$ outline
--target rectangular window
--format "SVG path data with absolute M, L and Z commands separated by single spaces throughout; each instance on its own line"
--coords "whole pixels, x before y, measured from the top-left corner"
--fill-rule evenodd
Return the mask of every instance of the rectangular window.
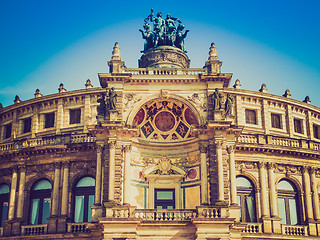
M 173 189 L 155 189 L 155 209 L 174 209 L 175 207 L 175 190 Z
M 5 124 L 4 135 L 4 139 L 10 138 L 12 133 L 12 124 L 11 123 L 6 125 Z
M 31 131 L 31 117 L 29 118 L 23 119 L 23 133 L 27 133 Z
M 49 113 L 45 114 L 45 123 L 44 128 L 49 128 L 54 127 L 55 117 L 55 113 Z
M 320 139 L 320 131 L 319 133 L 320 129 L 320 126 L 315 124 L 313 124 L 313 132 L 314 138 L 319 139 Z
M 73 109 L 69 111 L 70 119 L 70 124 L 76 124 L 81 122 L 81 109 Z
M 282 115 L 278 114 L 271 113 L 271 123 L 273 128 L 275 128 L 282 129 L 281 116 Z
M 257 124 L 256 113 L 256 111 L 254 110 L 246 109 L 245 112 L 246 123 L 249 124 Z
M 303 133 L 303 124 L 301 119 L 296 119 L 295 117 L 294 122 L 294 131 L 297 133 Z

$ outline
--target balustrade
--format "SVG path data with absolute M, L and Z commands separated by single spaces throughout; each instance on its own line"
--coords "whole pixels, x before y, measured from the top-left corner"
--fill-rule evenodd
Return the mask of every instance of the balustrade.
M 22 235 L 35 235 L 46 234 L 47 232 L 47 224 L 42 224 L 40 225 L 33 225 L 21 226 L 21 229 Z
M 247 223 L 247 225 L 246 225 L 244 230 L 243 231 L 243 232 L 248 233 L 262 233 L 262 223 Z
M 294 225 L 296 226 L 290 225 L 282 225 L 282 234 L 286 235 L 299 236 L 307 236 L 307 232 L 308 232 L 307 230 L 308 226 L 298 226 Z
M 88 227 L 87 229 L 86 223 L 69 223 L 67 224 L 68 226 L 67 231 L 70 233 L 83 233 L 88 232 Z

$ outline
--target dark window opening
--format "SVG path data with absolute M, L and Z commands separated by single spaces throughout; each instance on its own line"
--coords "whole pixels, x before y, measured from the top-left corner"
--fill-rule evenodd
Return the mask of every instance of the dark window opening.
M 255 222 L 257 221 L 256 217 L 255 200 L 255 191 L 253 185 L 250 180 L 245 177 L 240 176 L 236 178 L 237 182 L 237 202 L 241 209 L 240 214 L 240 221 L 243 222 Z
M 70 113 L 70 124 L 76 124 L 81 122 L 81 109 L 72 109 L 74 110 L 70 110 L 69 115 Z
M 272 113 L 271 116 L 271 123 L 273 128 L 275 128 L 282 129 L 281 116 L 280 114 L 276 114 Z
M 4 221 L 6 221 L 8 217 L 9 203 L 9 186 L 5 184 L 1 184 L 0 187 L 0 227 L 3 227 L 4 225 Z
M 320 139 L 320 131 L 319 133 L 320 129 L 320 126 L 315 124 L 313 124 L 313 132 L 314 138 L 319 139 Z
M 45 123 L 44 128 L 49 128 L 54 127 L 55 117 L 55 113 L 49 113 L 45 114 Z
M 294 131 L 297 133 L 303 133 L 303 125 L 302 120 L 298 119 L 294 119 Z
M 6 125 L 5 124 L 5 128 L 4 137 L 5 139 L 10 138 L 12 133 L 12 124 L 11 123 Z
M 249 124 L 257 124 L 256 113 L 256 111 L 254 110 L 246 109 L 245 112 L 246 123 Z
M 29 118 L 27 118 L 23 120 L 23 133 L 26 133 L 31 132 L 31 117 Z
M 175 190 L 173 189 L 155 189 L 155 195 L 154 200 L 155 198 L 154 205 L 155 209 L 174 209 L 175 207 Z

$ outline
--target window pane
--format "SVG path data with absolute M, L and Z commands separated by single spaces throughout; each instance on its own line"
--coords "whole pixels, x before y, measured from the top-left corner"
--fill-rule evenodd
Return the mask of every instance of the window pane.
M 9 192 L 9 186 L 5 184 L 2 184 L 0 187 L 0 194 L 10 193 Z
M 12 124 L 7 124 L 5 127 L 5 139 L 12 137 L 11 136 L 12 128 Z
M 245 111 L 246 123 L 251 124 L 257 124 L 256 117 L 256 111 L 254 110 L 246 109 Z
M 167 209 L 174 209 L 173 206 L 167 206 Z
M 319 129 L 320 127 L 319 126 L 314 124 L 313 127 L 314 138 L 320 139 L 318 138 L 320 138 L 319 133 Z
M 39 216 L 39 209 L 40 199 L 32 199 L 32 203 L 31 218 L 31 224 L 33 225 L 38 224 Z
M 55 115 L 55 113 L 48 113 L 46 114 L 45 115 L 45 126 L 43 127 L 48 128 L 54 127 Z
M 4 221 L 7 220 L 8 215 L 9 203 L 7 202 L 3 202 L 2 207 L 2 211 L 1 222 L 1 226 L 2 226 L 4 225 Z
M 90 177 L 85 177 L 81 179 L 80 179 L 76 186 L 77 187 L 82 187 L 95 186 L 95 179 L 94 179 Z
M 246 208 L 248 212 L 246 215 L 247 215 L 247 217 L 246 221 L 249 222 L 253 222 L 255 221 L 254 206 L 254 201 L 253 196 L 246 196 L 246 202 L 247 206 Z
M 271 120 L 272 126 L 273 128 L 277 128 L 281 129 L 282 128 L 281 123 L 281 116 L 278 114 L 273 114 L 272 112 L 271 116 Z
M 241 196 L 239 195 L 237 195 L 237 203 L 242 209 L 241 204 Z M 240 210 L 240 221 L 244 221 L 242 219 L 242 210 Z
M 173 191 L 157 191 L 157 200 L 173 200 Z
M 278 198 L 279 215 L 280 218 L 282 218 L 281 223 L 282 224 L 287 224 L 286 214 L 285 203 L 285 199 L 283 198 Z
M 296 200 L 294 199 L 289 199 L 289 203 L 290 219 L 291 225 L 295 225 L 298 224 L 298 217 L 297 213 Z
M 74 109 L 69 111 L 70 119 L 70 124 L 74 124 L 82 122 L 81 121 L 81 109 Z
M 94 195 L 89 195 L 88 208 L 88 222 L 91 222 L 92 220 L 92 211 L 91 207 L 94 203 Z
M 76 196 L 75 200 L 75 204 L 74 221 L 77 222 L 83 222 L 84 205 L 84 197 L 83 195 L 81 196 Z
M 298 119 L 294 119 L 294 128 L 295 132 L 299 133 L 303 133 L 302 128 L 302 120 Z
M 31 118 L 27 118 L 23 120 L 23 133 L 27 133 L 31 131 Z
M 295 190 L 291 183 L 285 180 L 281 180 L 278 184 L 278 189 L 282 190 L 286 190 L 295 191 Z
M 51 189 L 52 187 L 50 182 L 46 180 L 43 180 L 39 181 L 36 185 L 33 190 L 40 190 L 47 189 Z
M 49 198 L 44 198 L 43 203 L 42 221 L 42 224 L 46 224 L 48 223 L 48 219 L 50 216 L 50 209 L 51 199 Z
M 236 179 L 236 183 L 237 187 L 243 187 L 252 188 L 252 184 L 251 183 L 247 178 L 243 177 L 237 177 Z

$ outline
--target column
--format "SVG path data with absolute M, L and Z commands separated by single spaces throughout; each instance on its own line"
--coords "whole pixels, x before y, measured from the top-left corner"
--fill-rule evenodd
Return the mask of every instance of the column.
M 60 163 L 55 163 L 55 168 L 54 181 L 52 203 L 52 216 L 58 216 L 58 210 L 59 194 L 60 176 Z
M 320 219 L 319 201 L 318 193 L 317 188 L 316 177 L 315 172 L 315 168 L 310 168 L 311 185 L 313 194 L 312 196 L 313 202 L 313 208 L 314 216 L 315 220 L 319 221 Z
M 69 163 L 64 163 L 63 174 L 63 178 L 62 195 L 61 210 L 61 214 L 62 216 L 66 216 L 68 212 L 68 198 L 69 180 Z
M 23 218 L 23 209 L 24 205 L 25 189 L 26 173 L 26 169 L 25 166 L 21 166 L 20 169 L 20 173 L 19 190 L 18 200 L 17 213 L 17 218 Z
M 124 177 L 123 188 L 123 203 L 125 204 L 129 204 L 130 202 L 130 190 L 131 172 L 130 164 L 131 160 L 131 147 L 130 145 L 126 145 L 123 149 L 124 153 L 124 174 L 123 179 Z
M 235 159 L 235 154 L 234 156 L 235 146 L 233 145 L 229 146 L 228 145 L 227 149 L 229 156 L 229 175 L 230 185 L 231 205 L 238 205 L 237 202 L 237 195 L 236 182 L 236 178 Z
M 207 162 L 207 147 L 206 145 L 202 145 L 200 146 L 201 168 L 201 204 L 204 205 L 208 205 L 208 181 Z
M 308 222 L 312 221 L 314 219 L 313 217 L 312 200 L 311 195 L 310 182 L 310 178 L 309 174 L 308 167 L 304 167 L 302 168 L 303 178 L 304 188 L 305 196 L 305 200 L 306 206 L 305 204 L 306 210 L 306 215 Z
M 109 159 L 109 196 L 108 200 L 110 201 L 114 201 L 115 185 L 115 155 L 116 141 L 110 141 L 109 144 L 109 152 L 110 150 Z
M 15 207 L 16 196 L 17 184 L 17 168 L 13 168 L 12 179 L 11 183 L 10 198 L 9 207 L 8 216 L 8 220 L 12 220 L 14 219 Z
M 270 203 L 271 217 L 276 217 L 278 216 L 277 205 L 277 198 L 275 182 L 274 173 L 274 164 L 270 163 L 266 166 L 268 166 L 269 182 L 269 191 L 270 191 L 269 195 L 270 199 Z
M 261 194 L 261 199 L 260 197 L 261 205 L 261 212 L 262 218 L 265 217 L 270 217 L 270 215 L 268 210 L 269 200 L 268 202 L 267 184 L 266 165 L 266 163 L 264 162 L 259 162 L 259 175 Z
M 224 187 L 223 170 L 223 162 L 222 145 L 222 141 L 218 141 L 217 143 L 216 141 L 216 149 L 217 159 L 218 177 L 218 200 L 219 202 L 223 202 L 224 200 Z
M 95 204 L 96 206 L 100 206 L 101 204 L 101 192 L 102 174 L 102 156 L 104 144 L 103 142 L 97 142 L 97 156 L 96 169 L 96 173 L 95 190 Z

